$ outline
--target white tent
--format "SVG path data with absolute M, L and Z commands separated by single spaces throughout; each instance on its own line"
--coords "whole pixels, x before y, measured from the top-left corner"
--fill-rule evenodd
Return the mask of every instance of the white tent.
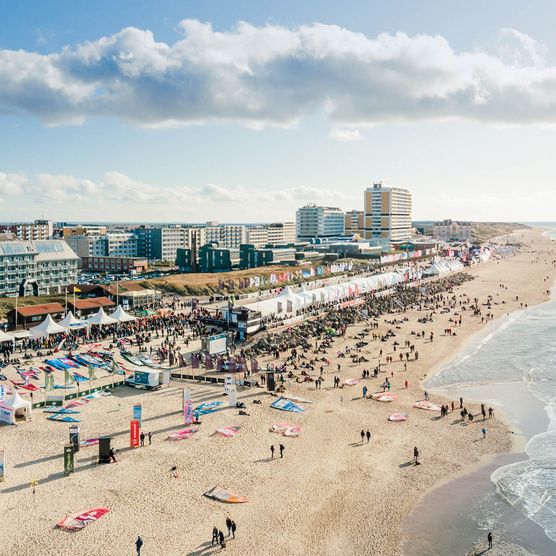
M 58 324 L 63 327 L 67 329 L 74 330 L 85 328 L 88 324 L 86 322 L 76 318 L 70 310 L 68 313 Z
M 115 319 L 109 316 L 105 313 L 103 308 L 101 307 L 96 314 L 88 319 L 88 325 L 96 325 L 100 326 L 114 324 L 117 322 Z
M 43 322 L 37 326 L 30 329 L 30 333 L 31 337 L 35 339 L 48 337 L 49 335 L 65 333 L 66 329 L 55 322 L 50 315 L 47 315 Z
M 32 410 L 32 403 L 24 399 L 20 396 L 14 387 L 13 397 L 0 403 L 0 422 L 4 422 L 10 424 L 16 424 L 17 420 L 21 418 L 25 420 L 30 419 Z
M 7 342 L 9 341 L 14 343 L 15 339 L 14 337 L 10 335 L 5 333 L 4 331 L 0 330 L 0 343 Z
M 130 315 L 126 312 L 124 310 L 120 304 L 116 309 L 116 310 L 109 316 L 118 322 L 130 322 L 136 320 L 136 317 Z

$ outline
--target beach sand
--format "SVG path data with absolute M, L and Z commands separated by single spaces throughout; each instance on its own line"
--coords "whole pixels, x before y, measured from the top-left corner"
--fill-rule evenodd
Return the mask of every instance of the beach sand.
M 341 363 L 341 382 L 377 365 L 379 349 L 393 355 L 391 342 L 370 341 L 362 351 L 371 363 L 351 364 L 350 359 L 334 357 L 365 325 L 352 326 L 327 354 L 333 364 L 325 369 L 323 389 L 317 391 L 312 383 L 287 385 L 287 392 L 313 401 L 302 415 L 270 409 L 273 398 L 259 388 L 241 390 L 238 397 L 245 402 L 250 416 L 239 416 L 236 408 L 226 408 L 204 417 L 199 432 L 189 439 L 177 442 L 164 441 L 169 432 L 181 429 L 181 388 L 190 387 L 194 402 L 224 400 L 222 385 L 173 382 L 170 388 L 151 393 L 125 388 L 82 407 L 81 438 L 112 434 L 119 463 L 96 466 L 97 447 L 82 448 L 76 456 L 76 472 L 68 478 L 63 475 L 63 446 L 68 440 L 68 426 L 47 421 L 41 410 L 35 410 L 32 422 L 0 429 L 0 449 L 6 450 L 7 482 L 0 484 L 0 545 L 3 553 L 54 555 L 132 554 L 137 534 L 144 539 L 142 555 L 202 555 L 220 550 L 210 546 L 212 526 L 225 530 L 224 518 L 229 515 L 237 524 L 237 538 L 227 542 L 227 554 L 400 554 L 403 536 L 402 523 L 422 494 L 439 484 L 480 464 L 490 455 L 510 451 L 514 435 L 500 419 L 487 420 L 488 438 L 481 439 L 482 420 L 463 424 L 457 411 L 440 420 L 437 413 L 415 409 L 411 405 L 423 397 L 422 379 L 447 362 L 471 335 L 482 328 L 481 319 L 463 311 L 463 326 L 455 328 L 458 336 L 443 336 L 452 314 L 436 314 L 433 323 L 419 324 L 420 312 L 410 311 L 404 315 L 409 319 L 394 331 L 399 344 L 410 338 L 419 353 L 418 361 L 409 360 L 407 372 L 398 361 L 387 366 L 387 375 L 361 381 L 357 386 L 332 389 L 337 362 Z M 523 230 L 511 235 L 525 245 L 519 255 L 486 263 L 468 270 L 477 278 L 455 289 L 454 294 L 485 299 L 488 294 L 495 296 L 492 311 L 495 318 L 519 309 L 521 302 L 531 305 L 544 301 L 555 276 L 554 266 L 543 262 L 555 260 L 553 243 L 537 230 Z M 68 533 L 54 528 L 57 521 L 70 512 L 104 506 L 111 512 L 80 532 Z M 153 446 L 129 449 L 129 421 L 135 401 L 143 404 L 143 431 L 154 433 Z M 361 399 L 363 384 L 373 393 L 393 370 L 392 391 L 398 398 L 390 404 Z M 201 496 L 217 484 L 248 498 L 247 504 L 226 505 Z M 303 426 L 300 438 L 286 438 L 268 431 L 271 424 L 285 421 Z M 216 427 L 241 424 L 239 435 L 228 439 L 212 435 Z M 397 411 L 409 412 L 408 422 L 388 423 L 388 415 Z M 284 458 L 270 459 L 270 444 L 285 446 Z M 371 430 L 371 443 L 360 443 L 360 429 Z M 420 449 L 422 465 L 412 465 L 413 446 Z M 382 332 L 392 328 L 389 315 L 380 319 Z M 425 330 L 427 339 L 417 338 L 410 332 Z M 169 469 L 176 464 L 180 476 L 173 479 Z M 34 497 L 29 485 L 32 480 L 39 481 Z M 541 263 L 530 264 L 542 249 Z M 476 414 L 480 408 L 466 404 Z M 500 279 L 508 289 L 499 288 Z M 433 330 L 434 342 L 427 340 Z

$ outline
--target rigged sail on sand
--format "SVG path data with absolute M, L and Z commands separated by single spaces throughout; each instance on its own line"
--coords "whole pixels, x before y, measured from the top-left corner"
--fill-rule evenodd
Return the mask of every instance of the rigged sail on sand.
M 203 495 L 211 499 L 226 503 L 245 503 L 248 501 L 246 497 L 233 494 L 217 485 L 210 490 L 204 493 Z

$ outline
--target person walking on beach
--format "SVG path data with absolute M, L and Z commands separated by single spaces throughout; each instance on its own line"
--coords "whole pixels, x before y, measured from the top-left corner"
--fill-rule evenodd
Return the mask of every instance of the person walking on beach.
M 360 434 L 361 436 L 361 442 L 363 445 L 365 438 L 365 431 L 363 430 L 362 429 Z
M 144 432 L 141 432 L 140 437 L 140 443 L 141 447 L 144 447 L 145 445 L 145 436 Z
M 148 437 L 149 445 L 153 444 L 152 443 L 152 432 L 150 432 L 148 433 Z
M 137 556 L 140 556 L 141 548 L 143 546 L 143 542 L 140 536 L 138 536 L 135 542 Z
M 222 549 L 226 547 L 225 542 L 224 535 L 222 531 L 219 531 L 218 534 L 218 541 Z
M 487 430 L 484 426 L 481 431 L 483 436 L 483 439 L 486 438 Z
M 367 391 L 367 387 L 365 386 L 364 385 L 362 390 L 363 398 L 366 398 Z
M 274 452 L 275 450 L 274 445 L 271 445 L 270 449 L 271 451 L 271 457 L 273 460 L 274 456 Z
M 285 449 L 285 446 L 281 444 L 279 444 L 280 456 L 280 458 L 283 458 L 283 453 Z
M 463 407 L 463 399 L 461 396 L 459 399 L 460 407 L 461 410 Z
M 232 528 L 232 521 L 229 516 L 226 519 L 226 525 L 228 532 L 228 538 L 231 534 Z
M 235 540 L 236 525 L 235 521 L 232 521 L 231 524 L 231 528 L 232 536 Z
M 494 415 L 494 411 L 492 407 L 489 407 L 488 411 L 489 417 L 490 418 L 492 418 Z
M 488 535 L 487 536 L 488 544 L 488 548 L 489 550 L 493 548 L 493 537 L 492 532 L 489 531 Z
M 419 451 L 417 447 L 414 447 L 414 451 L 413 452 L 415 465 L 419 465 L 419 463 L 418 459 L 420 454 L 419 455 Z
M 212 533 L 211 546 L 213 546 L 216 544 L 218 544 L 218 529 L 215 527 L 213 527 Z
M 369 443 L 370 442 L 371 434 L 369 430 L 366 431 L 366 435 L 367 443 Z

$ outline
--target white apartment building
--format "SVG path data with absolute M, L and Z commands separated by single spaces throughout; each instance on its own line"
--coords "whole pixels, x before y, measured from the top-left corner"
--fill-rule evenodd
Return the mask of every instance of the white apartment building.
M 338 208 L 313 205 L 307 205 L 298 209 L 296 213 L 296 235 L 298 241 L 308 241 L 319 238 L 323 239 L 344 236 L 345 214 Z
M 86 235 L 67 235 L 64 240 L 79 257 L 99 257 L 106 256 L 106 241 L 104 236 Z
M 219 247 L 228 248 L 239 248 L 240 245 L 246 243 L 247 237 L 246 227 L 242 225 L 214 225 L 212 226 L 207 226 L 205 229 L 206 238 L 205 236 L 206 243 L 217 242 Z
M 364 193 L 364 210 L 365 210 L 363 235 L 366 240 L 377 238 L 387 239 L 391 242 L 403 242 L 411 239 L 412 233 L 412 193 L 406 189 L 384 186 L 379 182 L 366 189 Z
M 257 249 L 263 247 L 269 243 L 269 230 L 267 225 L 263 225 L 261 226 L 247 227 L 246 232 L 247 236 L 246 243 L 254 245 Z
M 24 295 L 31 294 L 36 295 L 62 293 L 62 288 L 76 281 L 78 257 L 63 240 L 38 240 L 34 241 L 0 241 L 0 296 L 15 294 Z
M 449 243 L 450 242 L 465 242 L 471 239 L 472 231 L 472 227 L 470 222 L 461 222 L 453 221 L 448 219 L 441 222 L 437 222 L 433 224 L 433 238 L 442 241 Z

